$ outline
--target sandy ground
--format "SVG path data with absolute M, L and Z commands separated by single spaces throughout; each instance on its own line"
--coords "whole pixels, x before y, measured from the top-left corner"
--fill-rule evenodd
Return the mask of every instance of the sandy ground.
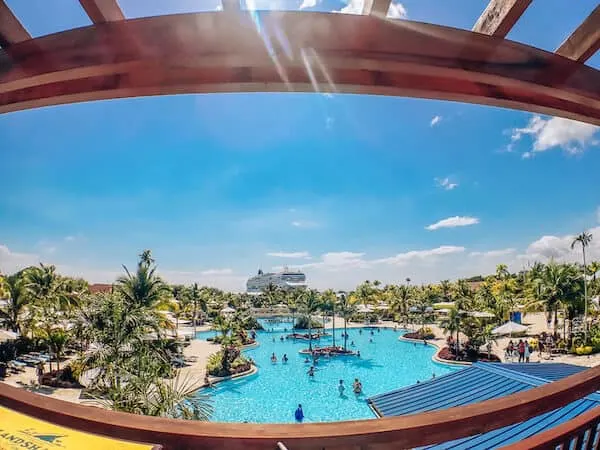
M 81 389 L 63 389 L 43 387 L 37 387 L 33 385 L 36 381 L 35 368 L 27 367 L 24 373 L 10 376 L 4 382 L 10 385 L 23 388 L 44 395 L 76 403 L 90 403 L 80 398 Z M 204 379 L 206 362 L 209 356 L 219 350 L 219 346 L 206 341 L 192 340 L 189 346 L 184 348 L 184 354 L 186 358 L 190 358 L 194 360 L 180 370 L 183 376 L 190 377 L 193 382 L 202 383 Z M 534 352 L 529 359 L 531 363 L 543 362 L 561 362 L 590 367 L 598 365 L 600 361 L 600 353 L 586 356 L 566 355 L 549 356 L 546 352 L 540 357 L 539 352 Z M 523 323 L 529 326 L 528 336 L 538 336 L 542 331 L 553 332 L 547 326 L 544 313 L 529 314 L 523 318 Z M 492 348 L 492 352 L 500 357 L 505 363 L 505 349 L 510 339 L 509 337 L 499 338 Z M 444 347 L 446 336 L 437 325 L 427 325 L 433 329 L 436 338 L 432 341 L 440 347 Z M 343 319 L 336 317 L 336 329 L 343 329 Z M 348 323 L 348 328 L 362 327 L 363 323 Z M 385 326 L 392 327 L 397 325 L 391 322 L 382 322 L 377 326 Z M 192 331 L 190 327 L 180 327 L 179 330 L 183 333 Z M 198 331 L 209 330 L 209 326 L 198 327 Z M 332 322 L 328 321 L 326 328 L 332 328 Z M 419 325 L 412 325 L 408 328 L 417 329 Z

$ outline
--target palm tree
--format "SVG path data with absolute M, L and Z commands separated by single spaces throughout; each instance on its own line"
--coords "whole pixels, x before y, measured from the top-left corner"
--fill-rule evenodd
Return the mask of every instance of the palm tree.
M 161 328 L 173 328 L 173 325 L 161 311 L 169 308 L 168 286 L 155 273 L 156 267 L 148 263 L 148 261 L 153 261 L 147 254 L 144 260 L 145 251 L 138 264 L 136 272 L 132 273 L 123 265 L 126 275 L 119 277 L 116 284 L 116 292 L 120 294 L 126 303 L 132 308 L 141 308 L 161 326 L 156 328 L 158 333 L 162 332 Z
M 139 256 L 139 260 L 138 265 L 141 266 L 146 266 L 148 267 L 154 264 L 155 260 L 152 258 L 151 254 L 151 250 L 147 249 L 146 248 Z
M 332 289 L 327 290 L 321 295 L 322 303 L 321 307 L 324 312 L 332 314 L 332 343 L 333 347 L 336 347 L 335 336 L 335 307 L 337 300 L 336 294 Z M 324 321 L 324 327 L 325 325 L 325 319 Z
M 262 293 L 265 298 L 269 307 L 275 305 L 280 302 L 279 301 L 281 297 L 282 292 L 280 288 L 276 285 L 270 282 L 265 288 Z
M 440 283 L 440 289 L 442 296 L 446 302 L 450 301 L 450 298 L 452 286 L 449 280 L 442 280 Z
M 20 333 L 23 328 L 23 317 L 30 299 L 30 294 L 26 286 L 26 280 L 23 272 L 19 272 L 5 278 L 4 286 L 8 294 L 8 300 L 4 309 L 0 310 L 0 316 L 5 322 L 8 327 L 14 332 Z
M 54 354 L 57 364 L 57 370 L 60 370 L 60 360 L 66 346 L 70 339 L 70 335 L 67 331 L 61 328 L 53 328 L 46 337 L 48 343 Z M 51 364 L 50 360 L 48 364 Z
M 205 297 L 203 296 L 197 283 L 193 283 L 191 291 L 191 299 L 193 307 L 192 317 L 194 337 L 196 336 L 197 328 L 197 315 L 199 310 L 205 312 L 206 312 L 207 308 L 207 303 Z
M 309 351 L 313 352 L 312 351 L 312 315 L 319 309 L 321 305 L 319 295 L 317 291 L 312 289 L 308 289 L 302 292 L 301 301 L 301 309 L 303 313 L 307 316 L 308 320 L 309 347 Z
M 461 312 L 456 308 L 451 308 L 448 315 L 440 324 L 441 328 L 444 330 L 444 334 L 448 332 L 452 337 L 452 333 L 456 332 L 456 343 L 458 349 L 459 341 L 460 328 L 462 317 Z
M 496 267 L 496 275 L 497 279 L 501 280 L 506 278 L 511 275 L 510 274 L 508 270 L 508 266 L 505 264 L 498 264 Z
M 354 315 L 356 311 L 356 307 L 355 302 L 351 297 L 345 293 L 341 293 L 339 297 L 338 305 L 338 310 L 340 315 L 344 320 L 344 351 L 347 351 L 347 323 L 350 318 Z
M 578 244 L 580 244 L 582 248 L 583 262 L 583 270 L 584 292 L 584 331 L 585 341 L 587 342 L 588 325 L 587 323 L 588 303 L 587 299 L 586 260 L 586 254 L 585 250 L 587 246 L 588 247 L 592 240 L 592 234 L 584 230 L 582 233 L 576 236 L 573 240 L 571 244 L 571 250 Z

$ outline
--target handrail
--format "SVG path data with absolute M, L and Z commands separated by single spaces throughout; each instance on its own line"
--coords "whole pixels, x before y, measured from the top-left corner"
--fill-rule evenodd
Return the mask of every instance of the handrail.
M 161 444 L 165 450 L 195 448 L 214 450 L 226 448 L 230 450 L 272 449 L 283 439 L 290 448 L 295 450 L 367 448 L 375 444 L 378 450 L 385 449 L 409 448 L 448 441 L 481 433 L 524 421 L 530 418 L 566 405 L 600 388 L 600 365 L 555 382 L 501 398 L 459 407 L 413 415 L 370 420 L 312 424 L 254 424 L 197 422 L 135 415 L 70 403 L 32 393 L 0 383 L 0 405 L 4 406 L 43 420 L 49 420 L 63 426 L 122 439 Z
M 554 449 L 558 446 L 562 446 L 563 450 L 571 448 L 571 443 L 575 443 L 575 448 L 598 448 L 597 442 L 600 438 L 598 431 L 598 425 L 600 422 L 600 407 L 596 407 L 570 420 L 548 430 L 516 443 L 503 447 L 503 450 L 537 450 Z M 591 445 L 596 442 L 595 446 Z

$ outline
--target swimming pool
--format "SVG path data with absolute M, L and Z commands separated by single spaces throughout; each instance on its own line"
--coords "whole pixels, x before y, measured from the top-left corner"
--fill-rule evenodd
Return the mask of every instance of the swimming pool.
M 302 404 L 306 422 L 324 422 L 371 418 L 376 417 L 366 402 L 367 397 L 431 378 L 433 374 L 438 376 L 457 369 L 436 363 L 430 360 L 435 351 L 434 347 L 398 341 L 401 332 L 388 329 L 373 330 L 366 328 L 348 329 L 348 346 L 354 340 L 354 350 L 360 350 L 361 358 L 351 357 L 320 358 L 314 378 L 310 378 L 306 373 L 310 365 L 305 363 L 305 356 L 298 354 L 299 350 L 309 347 L 307 341 L 279 340 L 287 333 L 261 331 L 257 333 L 258 347 L 246 350 L 246 354 L 254 360 L 258 368 L 258 374 L 219 383 L 205 391 L 212 395 L 214 411 L 211 421 L 265 423 L 294 423 L 293 413 L 298 404 Z M 363 394 L 357 397 L 352 391 L 352 382 L 358 377 L 363 385 Z M 322 346 L 330 345 L 333 338 L 329 337 L 312 343 Z M 345 396 L 339 396 L 338 385 L 342 378 L 346 387 Z M 342 330 L 336 330 L 336 345 L 343 345 Z M 201 339 L 214 336 L 215 332 L 201 332 L 196 336 Z M 279 359 L 276 364 L 271 363 L 270 358 L 274 351 Z M 284 353 L 289 357 L 287 365 L 280 362 Z

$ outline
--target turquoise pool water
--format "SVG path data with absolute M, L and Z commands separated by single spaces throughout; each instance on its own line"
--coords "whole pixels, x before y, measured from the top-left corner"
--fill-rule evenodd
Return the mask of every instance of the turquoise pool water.
M 323 422 L 370 418 L 376 417 L 366 402 L 367 397 L 431 378 L 434 373 L 438 376 L 456 369 L 433 362 L 431 358 L 435 351 L 434 347 L 398 341 L 398 336 L 403 333 L 389 329 L 372 330 L 364 328 L 360 329 L 348 329 L 348 346 L 354 340 L 354 350 L 360 350 L 361 358 L 351 357 L 320 358 L 314 378 L 310 378 L 306 373 L 310 365 L 304 362 L 305 357 L 297 352 L 309 346 L 307 341 L 279 340 L 287 333 L 262 331 L 257 333 L 258 347 L 246 350 L 245 354 L 254 359 L 259 371 L 256 375 L 219 383 L 204 392 L 212 394 L 214 413 L 211 420 L 227 422 L 276 423 L 294 423 L 293 414 L 298 403 L 302 403 L 306 422 Z M 363 395 L 356 396 L 352 391 L 352 384 L 355 378 L 359 378 L 363 386 Z M 346 387 L 345 396 L 339 396 L 338 385 L 342 378 Z M 342 331 L 336 329 L 336 345 L 343 344 Z M 214 336 L 215 332 L 201 332 L 196 336 L 200 339 Z M 317 345 L 331 345 L 332 338 L 321 338 Z M 279 359 L 276 364 L 271 363 L 270 358 L 274 351 Z M 287 365 L 280 362 L 284 353 L 289 357 Z

